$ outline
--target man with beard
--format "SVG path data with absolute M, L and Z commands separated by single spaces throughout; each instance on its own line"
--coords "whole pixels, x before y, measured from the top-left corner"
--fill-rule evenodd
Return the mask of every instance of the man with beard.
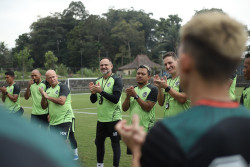
M 121 111 L 121 96 L 123 85 L 121 78 L 112 73 L 113 66 L 111 61 L 107 58 L 103 58 L 100 62 L 100 71 L 102 72 L 103 76 L 97 79 L 95 83 L 91 82 L 89 84 L 89 88 L 91 92 L 90 101 L 93 103 L 97 102 L 98 115 L 97 113 L 98 118 L 96 132 L 96 137 L 95 142 L 97 150 L 97 167 L 102 167 L 104 166 L 103 162 L 105 150 L 104 146 L 106 137 L 110 137 L 113 151 L 113 166 L 118 167 L 119 165 L 121 151 L 120 150 L 120 136 L 114 128 L 118 121 L 122 120 Z
M 240 98 L 240 103 L 244 105 L 246 108 L 250 109 L 250 89 L 249 85 L 246 87 L 245 87 L 242 93 L 241 100 Z M 243 72 L 244 73 L 244 77 L 246 80 L 250 80 L 250 53 L 249 53 L 245 55 L 244 65 Z
M 157 102 L 157 98 L 158 90 L 156 87 L 149 83 L 150 75 L 151 75 L 151 71 L 149 67 L 145 65 L 140 65 L 137 70 L 136 76 L 137 86 L 135 87 L 132 86 L 126 89 L 126 96 L 125 100 L 122 105 L 123 111 L 125 111 L 125 113 L 128 109 L 130 112 L 130 125 L 131 123 L 132 115 L 137 114 L 139 115 L 140 122 L 140 126 L 142 126 L 143 127 L 145 132 L 152 128 L 155 122 L 155 103 Z M 127 154 L 131 154 L 130 150 L 128 148 L 127 153 Z
M 244 26 L 227 15 L 217 12 L 206 12 L 195 16 L 181 28 L 180 34 L 179 63 L 179 70 L 181 86 L 185 91 L 191 101 L 191 107 L 187 112 L 183 112 L 177 116 L 166 118 L 156 123 L 147 135 L 139 126 L 139 117 L 134 116 L 132 125 L 126 125 L 124 121 L 119 122 L 116 126 L 117 131 L 120 133 L 124 141 L 131 150 L 134 156 L 133 167 L 149 167 L 153 166 L 162 167 L 182 167 L 186 166 L 199 167 L 209 167 L 215 158 L 239 155 L 245 159 L 248 164 L 250 163 L 250 130 L 250 113 L 247 109 L 231 99 L 228 92 L 228 76 L 234 72 L 241 60 L 241 56 L 245 50 L 245 46 L 247 35 Z M 240 162 L 231 161 L 231 165 L 230 163 L 217 166 L 240 166 Z
M 48 86 L 48 84 L 44 79 L 42 82 L 41 76 L 41 72 L 40 74 L 39 70 L 36 69 L 31 72 L 31 78 L 33 78 L 29 81 L 28 86 L 24 95 L 24 96 L 27 101 L 30 97 L 31 95 L 32 101 L 31 123 L 35 123 L 39 126 L 43 126 L 41 127 L 47 128 L 49 124 L 48 119 L 48 110 L 47 108 L 45 109 L 42 108 L 41 105 L 42 96 L 39 90 L 39 88 L 46 90 Z
M 7 87 L 4 86 L 0 88 L 0 89 L 2 92 L 2 100 L 4 103 L 6 108 L 10 110 L 9 111 L 10 113 L 20 117 L 21 116 L 22 116 L 24 111 L 22 107 L 20 105 L 20 89 L 19 85 L 16 84 L 14 80 L 15 79 L 15 75 L 13 71 L 9 71 L 5 72 L 5 78 L 8 85 Z

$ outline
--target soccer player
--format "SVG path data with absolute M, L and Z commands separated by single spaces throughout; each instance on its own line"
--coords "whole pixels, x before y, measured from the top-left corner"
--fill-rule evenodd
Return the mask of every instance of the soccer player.
M 166 80 L 166 78 L 161 78 L 157 75 L 154 76 L 154 83 L 158 88 L 158 102 L 160 106 L 164 106 L 164 117 L 167 117 L 174 116 L 190 108 L 190 102 L 187 98 L 186 92 L 185 94 L 180 87 L 180 79 L 178 69 L 178 59 L 175 53 L 173 52 L 167 52 L 163 57 L 164 65 L 167 72 L 172 76 Z
M 0 88 L 0 89 L 2 92 L 2 100 L 4 103 L 6 108 L 9 109 L 10 113 L 15 114 L 13 115 L 19 116 L 19 117 L 23 115 L 24 110 L 23 109 L 20 105 L 20 87 L 15 83 L 14 78 L 15 80 L 15 75 L 13 71 L 9 71 L 5 72 L 5 78 L 8 85 L 7 87 L 4 86 Z
M 140 123 L 140 124 L 144 129 L 146 132 L 151 128 L 152 128 L 155 122 L 155 103 L 157 102 L 157 98 L 158 90 L 155 86 L 149 83 L 150 75 L 151 75 L 151 71 L 149 67 L 145 65 L 140 65 L 137 70 L 136 76 L 137 86 L 135 87 L 132 86 L 126 89 L 126 95 L 127 95 L 122 105 L 122 109 L 126 112 L 128 109 L 130 112 L 130 118 L 132 119 L 132 115 L 137 114 L 139 115 Z M 128 148 L 127 153 L 127 154 L 131 154 L 130 150 Z M 130 124 L 131 122 L 132 120 L 130 120 Z
M 103 162 L 105 149 L 104 146 L 106 137 L 110 137 L 113 151 L 113 166 L 118 167 L 119 165 L 121 151 L 120 148 L 120 136 L 117 132 L 114 127 L 122 118 L 121 113 L 121 96 L 123 85 L 121 78 L 112 73 L 113 66 L 111 61 L 107 58 L 103 58 L 100 62 L 100 71 L 102 72 L 103 76 L 97 79 L 96 83 L 90 82 L 89 84 L 89 88 L 91 92 L 90 101 L 93 103 L 97 102 L 98 114 L 97 113 L 98 118 L 96 132 L 96 137 L 95 142 L 97 150 L 97 167 L 102 167 L 104 166 Z
M 181 85 L 190 99 L 192 107 L 187 112 L 183 112 L 175 117 L 166 118 L 159 122 L 151 129 L 147 135 L 144 131 L 140 129 L 138 116 L 134 117 L 132 126 L 126 125 L 124 121 L 119 122 L 116 127 L 117 130 L 136 157 L 133 162 L 134 167 L 143 166 L 141 167 L 155 166 L 159 167 L 178 166 L 207 167 L 215 158 L 236 155 L 240 155 L 246 160 L 249 165 L 250 161 L 250 130 L 250 114 L 248 110 L 231 99 L 228 92 L 228 76 L 234 72 L 241 59 L 241 56 L 245 49 L 245 44 L 247 37 L 244 26 L 225 14 L 217 13 L 202 13 L 194 16 L 187 24 L 182 27 L 180 36 L 181 40 L 179 51 L 179 69 Z
M 37 125 L 42 127 L 47 128 L 49 124 L 48 119 L 48 110 L 47 108 L 45 109 L 42 108 L 41 105 L 42 96 L 39 90 L 39 88 L 46 90 L 48 86 L 48 84 L 44 79 L 42 82 L 41 75 L 40 71 L 36 69 L 31 72 L 31 76 L 32 80 L 29 81 L 28 86 L 24 95 L 24 96 L 27 101 L 30 97 L 31 95 L 32 101 L 32 106 L 31 121 L 32 123 L 36 123 Z
M 73 116 L 73 111 L 71 105 L 71 96 L 69 88 L 66 85 L 59 82 L 55 71 L 53 70 L 48 70 L 46 73 L 46 79 L 48 82 L 50 86 L 47 90 L 40 88 L 39 89 L 42 95 L 42 99 L 41 104 L 43 109 L 44 109 L 48 108 L 49 112 L 49 117 L 50 121 L 49 122 L 50 126 L 50 130 L 52 130 L 56 132 L 60 135 L 66 140 L 67 140 L 71 125 Z
M 244 105 L 246 108 L 250 109 L 250 87 L 248 86 L 246 87 L 245 87 L 243 91 L 241 96 L 240 103 Z M 244 65 L 243 72 L 244 73 L 244 77 L 246 80 L 250 80 L 250 53 L 249 53 L 245 55 Z

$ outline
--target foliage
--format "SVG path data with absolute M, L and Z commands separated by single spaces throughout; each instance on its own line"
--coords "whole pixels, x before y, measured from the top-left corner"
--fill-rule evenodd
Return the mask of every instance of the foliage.
M 99 70 L 100 69 L 92 70 L 88 68 L 85 68 L 81 69 L 75 73 L 79 76 L 76 77 L 98 77 L 102 75 L 101 74 Z M 83 76 L 82 75 L 83 73 Z
M 7 49 L 7 45 L 3 42 L 0 42 L 0 61 L 1 59 L 0 63 L 0 67 L 3 68 L 9 69 L 8 68 L 13 66 L 12 56 L 8 48 Z
M 67 76 L 68 72 L 68 68 L 63 64 L 61 64 L 57 67 L 56 72 L 57 74 L 61 76 Z
M 62 64 L 66 66 L 71 74 L 76 72 L 83 68 L 92 68 L 98 67 L 100 59 L 104 57 L 108 57 L 112 60 L 114 67 L 113 72 L 121 66 L 130 63 L 139 54 L 147 54 L 150 59 L 158 63 L 162 62 L 161 57 L 162 51 L 172 51 L 176 52 L 180 42 L 179 35 L 179 31 L 181 27 L 182 19 L 176 14 L 169 15 L 167 18 L 161 18 L 158 20 L 152 18 L 153 13 L 147 13 L 143 10 L 125 9 L 117 9 L 111 8 L 105 13 L 100 16 L 98 15 L 89 14 L 84 5 L 81 1 L 72 1 L 67 8 L 60 12 L 54 13 L 45 17 L 40 17 L 30 25 L 31 32 L 22 34 L 16 40 L 16 46 L 10 52 L 4 43 L 0 43 L 0 56 L 1 60 L 0 65 L 5 68 L 13 68 L 15 63 L 12 58 L 14 54 L 24 50 L 25 47 L 29 49 L 31 58 L 35 61 L 32 68 L 43 68 L 45 63 L 51 68 L 55 69 L 55 62 L 49 65 L 44 55 L 49 51 L 53 52 L 58 64 Z M 214 8 L 210 9 L 195 10 L 195 14 L 210 11 L 223 12 L 221 9 Z
M 33 58 L 31 58 L 30 51 L 26 46 L 24 49 L 19 52 L 14 54 L 14 58 L 18 65 L 18 67 L 23 68 L 21 69 L 25 72 L 28 70 L 32 69 L 32 66 L 34 62 Z
M 46 69 L 54 69 L 55 71 L 56 68 L 56 64 L 58 60 L 58 59 L 54 54 L 52 51 L 49 51 L 45 53 L 45 61 L 44 65 Z

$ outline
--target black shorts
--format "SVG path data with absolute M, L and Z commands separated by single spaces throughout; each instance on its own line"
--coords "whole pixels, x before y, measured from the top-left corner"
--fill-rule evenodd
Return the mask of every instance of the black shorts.
M 97 121 L 96 136 L 96 140 L 105 140 L 106 137 L 110 137 L 111 141 L 114 142 L 119 142 L 121 138 L 119 134 L 115 129 L 115 125 L 120 121 L 118 120 L 119 121 L 109 122 L 101 122 Z
M 31 120 L 30 118 L 31 123 L 36 123 L 34 124 L 40 125 L 44 127 L 48 127 L 49 124 L 48 119 L 48 114 L 37 115 L 31 114 Z
M 65 141 L 66 140 L 68 139 L 69 131 L 70 133 L 71 122 L 67 122 L 65 123 L 64 123 L 56 125 L 50 125 L 50 131 L 52 131 L 57 134 L 63 137 Z

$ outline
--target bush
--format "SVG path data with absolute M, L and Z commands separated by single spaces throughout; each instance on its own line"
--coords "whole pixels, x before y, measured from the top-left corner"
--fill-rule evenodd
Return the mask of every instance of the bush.
M 64 64 L 60 64 L 57 68 L 56 71 L 57 75 L 64 76 L 68 75 L 67 74 L 68 69 Z

